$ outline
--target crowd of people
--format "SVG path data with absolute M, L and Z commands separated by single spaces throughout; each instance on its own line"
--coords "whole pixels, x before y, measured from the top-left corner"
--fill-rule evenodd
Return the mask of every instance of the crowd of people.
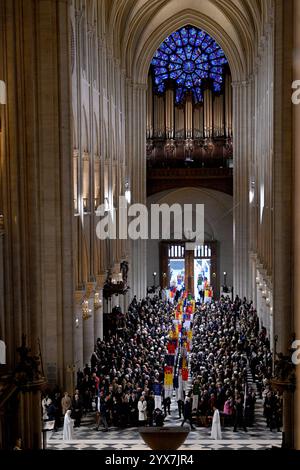
M 63 396 L 56 390 L 51 396 L 45 396 L 42 403 L 44 419 L 54 419 L 56 429 L 61 425 L 61 416 L 67 416 L 67 420 L 73 419 L 75 428 L 80 426 L 83 415 L 89 412 L 96 412 L 96 429 L 106 431 L 112 426 L 119 428 L 134 427 L 139 425 L 162 426 L 165 417 L 170 413 L 170 397 L 164 393 L 164 368 L 169 334 L 174 317 L 173 304 L 156 296 L 148 297 L 138 302 L 135 296 L 129 307 L 122 326 L 115 332 L 111 332 L 102 340 L 98 339 L 89 364 L 77 372 L 77 385 L 73 398 L 66 391 Z M 191 387 L 180 396 L 176 394 L 179 416 L 184 422 L 188 421 L 193 429 L 195 423 L 208 426 L 212 421 L 214 412 L 218 410 L 225 426 L 233 426 L 233 430 L 241 429 L 245 430 L 254 423 L 255 404 L 257 397 L 264 398 L 264 414 L 269 428 L 280 430 L 281 424 L 281 397 L 272 391 L 269 383 L 272 373 L 272 357 L 265 329 L 259 330 L 259 320 L 252 303 L 238 298 L 233 302 L 228 298 L 208 304 L 197 306 L 193 321 L 193 340 L 190 358 Z M 248 383 L 249 371 L 252 375 L 255 387 Z
M 246 299 L 242 300 L 237 297 L 234 302 L 224 298 L 211 304 L 201 307 L 195 315 L 193 329 L 193 348 L 191 356 L 191 370 L 193 377 L 193 408 L 199 417 L 207 422 L 207 418 L 212 416 L 215 408 L 219 410 L 225 424 L 232 425 L 235 431 L 240 428 L 247 432 L 247 427 L 253 425 L 255 414 L 255 405 L 257 397 L 264 398 L 264 411 L 268 426 L 272 429 L 280 430 L 281 424 L 281 397 L 270 389 L 270 380 L 272 376 L 272 355 L 270 351 L 270 346 L 265 329 L 259 330 L 259 320 L 256 311 L 253 307 L 252 302 L 248 303 Z M 249 372 L 253 379 L 249 382 Z

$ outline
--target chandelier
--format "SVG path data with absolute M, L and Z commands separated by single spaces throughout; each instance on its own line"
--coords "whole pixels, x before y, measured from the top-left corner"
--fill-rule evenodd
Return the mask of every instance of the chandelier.
M 95 310 L 96 310 L 102 307 L 102 299 L 100 297 L 100 293 L 96 292 L 94 296 L 94 306 Z
M 88 300 L 84 300 L 82 303 L 82 316 L 83 320 L 85 320 L 89 319 L 92 315 L 92 311 L 89 307 L 89 302 Z

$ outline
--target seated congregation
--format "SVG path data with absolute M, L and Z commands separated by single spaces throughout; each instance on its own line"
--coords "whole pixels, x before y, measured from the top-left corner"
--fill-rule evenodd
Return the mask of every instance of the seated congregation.
M 168 345 L 174 317 L 174 304 L 153 295 L 138 302 L 135 297 L 124 316 L 123 328 L 111 332 L 102 340 L 98 339 L 90 363 L 77 372 L 77 385 L 72 398 L 65 392 L 63 398 L 58 388 L 49 392 L 42 401 L 44 419 L 54 419 L 56 429 L 62 425 L 62 418 L 69 409 L 76 428 L 80 426 L 83 416 L 90 414 L 94 417 L 97 430 L 107 431 L 113 428 L 134 428 L 138 426 L 162 426 L 166 418 L 173 414 L 172 418 L 181 419 L 178 425 L 188 422 L 193 430 L 196 426 L 210 428 L 215 410 L 219 411 L 222 427 L 232 427 L 234 431 L 241 430 L 246 432 L 249 427 L 255 427 L 256 400 L 263 400 L 263 409 L 266 425 L 270 430 L 280 431 L 282 424 L 282 397 L 272 390 L 270 382 L 272 375 L 272 356 L 266 330 L 259 327 L 259 318 L 251 302 L 237 298 L 233 301 L 224 297 L 209 304 L 196 304 L 191 323 L 192 343 L 188 356 L 189 368 L 189 378 L 182 387 L 180 353 L 174 364 L 173 386 L 171 392 L 165 388 L 165 367 L 169 352 Z M 170 407 L 175 403 L 175 408 Z

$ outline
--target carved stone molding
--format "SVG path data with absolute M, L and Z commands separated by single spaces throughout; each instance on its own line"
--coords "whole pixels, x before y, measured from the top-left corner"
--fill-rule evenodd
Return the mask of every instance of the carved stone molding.
M 88 297 L 92 296 L 91 295 L 94 291 L 96 286 L 96 282 L 88 282 L 86 285 L 86 296 Z
M 76 292 L 75 290 L 74 297 L 76 305 L 81 305 L 81 304 L 83 300 L 85 295 L 85 291 L 83 290 L 77 290 Z

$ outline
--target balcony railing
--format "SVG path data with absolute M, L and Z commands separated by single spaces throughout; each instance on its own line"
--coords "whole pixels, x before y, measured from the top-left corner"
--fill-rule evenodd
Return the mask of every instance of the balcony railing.
M 169 140 L 156 138 L 147 140 L 147 167 L 150 168 L 201 168 L 205 167 L 210 168 L 228 168 L 232 167 L 233 150 L 231 139 L 219 137 L 212 139 L 188 139 L 184 140 L 174 139 Z

